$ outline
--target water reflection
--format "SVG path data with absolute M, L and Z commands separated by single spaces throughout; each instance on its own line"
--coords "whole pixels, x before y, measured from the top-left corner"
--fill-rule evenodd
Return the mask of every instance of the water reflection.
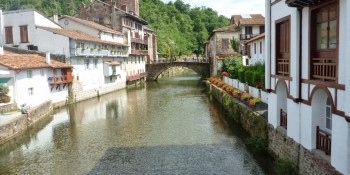
M 30 130 L 10 142 L 0 146 L 0 174 L 96 174 L 100 172 L 104 174 L 199 174 L 209 174 L 213 172 L 217 174 L 233 174 L 230 172 L 236 172 L 240 174 L 264 174 L 252 155 L 246 148 L 243 141 L 228 129 L 201 86 L 200 78 L 192 73 L 186 77 L 163 78 L 155 82 L 148 82 L 142 86 L 132 87 L 78 103 L 55 111 L 53 116 L 44 119 Z

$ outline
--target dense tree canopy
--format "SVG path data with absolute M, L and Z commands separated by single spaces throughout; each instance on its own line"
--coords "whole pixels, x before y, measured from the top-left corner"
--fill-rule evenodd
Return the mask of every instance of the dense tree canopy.
M 141 18 L 149 22 L 149 25 L 154 31 L 157 36 L 158 52 L 160 52 L 162 57 L 170 57 L 184 55 L 189 55 L 194 53 L 198 55 L 203 53 L 203 44 L 214 29 L 228 25 L 229 19 L 223 16 L 219 16 L 213 9 L 206 7 L 192 7 L 181 0 L 171 1 L 166 4 L 159 0 L 140 0 L 140 14 Z M 66 14 L 71 15 L 77 12 L 80 8 L 81 3 L 90 4 L 94 0 L 0 0 L 0 5 L 4 11 L 30 8 L 34 8 L 40 11 L 46 15 L 50 15 L 53 13 Z

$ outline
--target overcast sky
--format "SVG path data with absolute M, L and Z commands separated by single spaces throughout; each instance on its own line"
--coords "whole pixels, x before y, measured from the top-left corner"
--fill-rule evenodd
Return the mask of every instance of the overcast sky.
M 264 14 L 265 12 L 265 1 L 263 0 L 181 0 L 186 4 L 190 4 L 192 8 L 196 6 L 197 7 L 199 7 L 204 6 L 209 7 L 218 12 L 219 15 L 223 15 L 229 18 L 234 14 Z M 163 2 L 167 3 L 171 0 L 162 0 Z M 175 2 L 175 0 L 171 1 Z

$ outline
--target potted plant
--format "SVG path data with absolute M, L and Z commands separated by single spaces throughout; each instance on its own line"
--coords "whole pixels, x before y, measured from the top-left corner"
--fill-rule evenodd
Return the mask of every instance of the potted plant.
M 246 92 L 244 92 L 241 96 L 241 101 L 246 102 L 248 102 L 251 98 L 252 100 L 252 95 Z
M 98 48 L 98 51 L 101 51 L 101 48 Z
M 82 51 L 85 51 L 85 47 L 82 47 Z
M 249 106 L 253 107 L 254 108 L 259 105 L 262 101 L 261 98 L 257 97 L 259 98 L 254 98 L 249 100 Z
M 93 48 L 89 49 L 92 51 L 95 49 Z
M 242 91 L 240 89 L 236 89 L 232 91 L 232 95 L 236 98 L 239 99 L 241 94 L 242 94 Z

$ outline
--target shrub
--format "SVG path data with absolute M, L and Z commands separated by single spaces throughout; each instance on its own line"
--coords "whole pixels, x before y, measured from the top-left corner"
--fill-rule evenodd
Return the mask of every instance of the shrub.
M 293 164 L 290 160 L 285 159 L 285 160 L 278 158 L 274 161 L 274 162 L 277 174 L 290 175 L 296 175 L 298 174 L 298 170 L 297 166 Z

